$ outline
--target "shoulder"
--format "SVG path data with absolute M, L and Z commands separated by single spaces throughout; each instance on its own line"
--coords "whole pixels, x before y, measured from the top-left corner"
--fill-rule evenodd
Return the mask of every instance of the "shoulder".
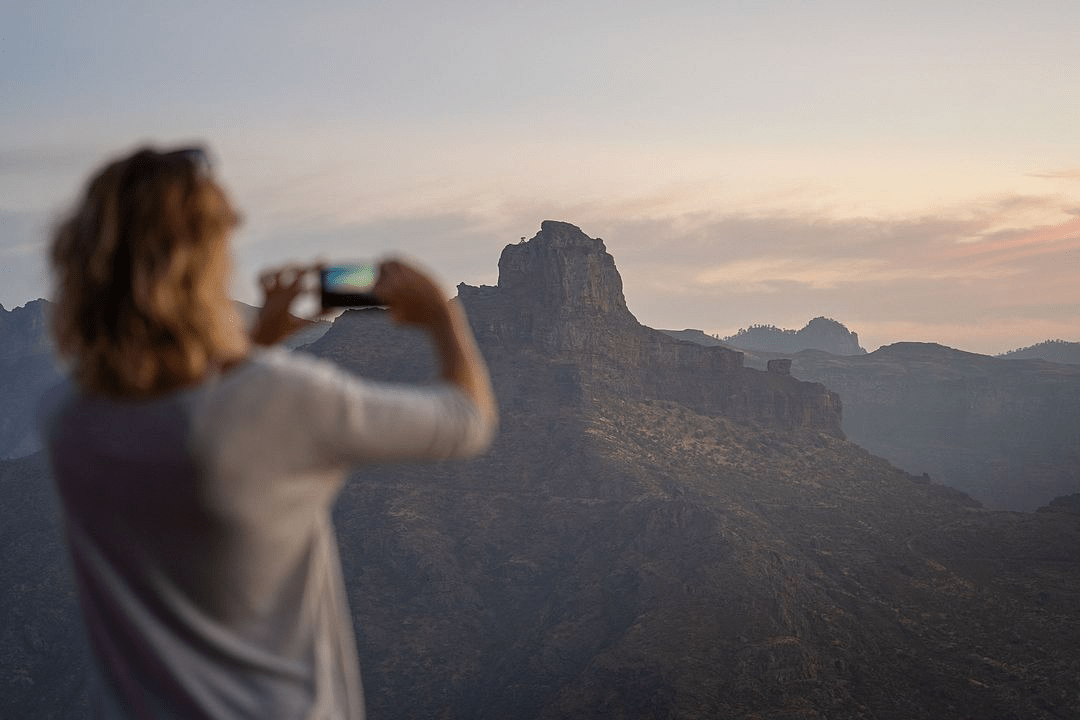
M 351 376 L 333 363 L 313 356 L 279 347 L 255 348 L 244 363 L 225 375 L 221 381 L 221 385 L 255 383 L 294 383 L 303 384 L 342 380 Z

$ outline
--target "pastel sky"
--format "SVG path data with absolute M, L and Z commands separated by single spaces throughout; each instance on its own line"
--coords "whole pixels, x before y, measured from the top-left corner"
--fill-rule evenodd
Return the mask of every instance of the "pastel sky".
M 832 316 L 857 332 L 866 349 L 907 339 L 993 354 L 1052 338 L 1080 340 L 1080 5 L 1072 0 L 895 3 L 791 0 L 634 2 L 471 0 L 449 2 L 33 0 L 0 0 L 0 302 L 9 309 L 50 293 L 42 258 L 50 227 L 76 197 L 92 169 L 141 144 L 206 144 L 246 220 L 235 240 L 237 297 L 255 303 L 255 277 L 262 267 L 293 260 L 374 258 L 393 252 L 417 258 L 448 283 L 495 284 L 500 250 L 550 219 L 567 221 L 604 240 L 622 274 L 628 305 L 642 323 L 660 329 L 696 328 L 723 336 L 757 322 L 798 329 L 814 316 Z

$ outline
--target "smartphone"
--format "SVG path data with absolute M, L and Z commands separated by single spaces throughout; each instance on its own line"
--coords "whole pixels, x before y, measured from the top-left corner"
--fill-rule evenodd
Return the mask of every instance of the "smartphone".
M 384 304 L 373 294 L 372 290 L 377 279 L 377 268 L 374 264 L 360 263 L 329 266 L 322 268 L 320 275 L 321 304 L 323 308 L 375 306 Z

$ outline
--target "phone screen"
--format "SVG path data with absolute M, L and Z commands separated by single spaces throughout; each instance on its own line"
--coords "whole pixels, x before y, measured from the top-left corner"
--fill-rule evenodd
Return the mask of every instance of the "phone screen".
M 329 266 L 321 270 L 321 288 L 322 304 L 324 308 L 335 307 L 348 307 L 382 305 L 372 292 L 377 276 L 377 268 L 371 264 L 361 263 L 356 264 Z

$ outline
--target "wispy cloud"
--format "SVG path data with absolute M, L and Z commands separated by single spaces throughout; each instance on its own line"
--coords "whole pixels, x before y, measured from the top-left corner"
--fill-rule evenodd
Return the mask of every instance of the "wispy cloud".
M 1080 180 L 1080 168 L 1073 168 L 1053 171 L 1049 171 L 1037 173 L 1028 173 L 1027 175 L 1030 177 L 1049 179 Z
M 797 328 L 816 315 L 827 314 L 850 324 L 871 347 L 904 339 L 940 342 L 984 352 L 998 352 L 1045 339 L 1039 334 L 1053 330 L 1057 337 L 1080 336 L 1080 286 L 1074 281 L 1080 268 L 1080 221 L 1057 196 L 1016 195 L 1000 197 L 911 216 L 841 217 L 825 212 L 701 213 L 628 219 L 597 213 L 581 226 L 591 234 L 603 233 L 621 271 L 631 307 L 645 323 L 662 327 L 696 327 L 723 335 L 758 321 Z

